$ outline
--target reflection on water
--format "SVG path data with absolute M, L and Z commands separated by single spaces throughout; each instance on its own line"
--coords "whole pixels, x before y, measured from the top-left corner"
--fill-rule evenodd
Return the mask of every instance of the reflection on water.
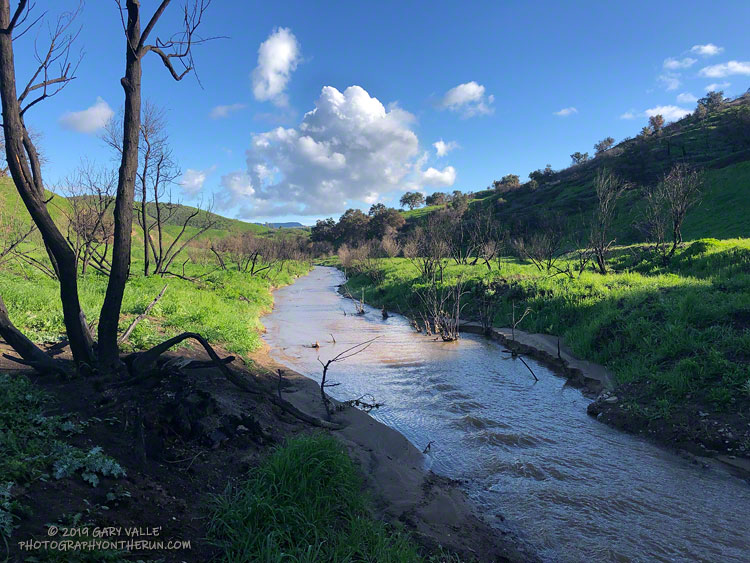
M 750 485 L 718 469 L 706 470 L 640 439 L 609 428 L 586 415 L 587 399 L 541 365 L 532 366 L 540 381 L 536 384 L 523 364 L 506 356 L 498 345 L 479 337 L 465 336 L 457 343 L 442 343 L 414 332 L 403 317 L 395 315 L 383 321 L 379 311 L 369 308 L 365 317 L 353 315 L 354 305 L 335 291 L 344 278 L 332 268 L 316 268 L 310 275 L 275 293 L 276 309 L 263 320 L 276 360 L 319 381 L 321 371 L 318 356 L 325 361 L 352 345 L 379 336 L 368 350 L 330 368 L 328 378 L 341 384 L 330 391 L 335 398 L 346 399 L 369 393 L 386 406 L 372 413 L 375 418 L 401 432 L 421 450 L 432 440 L 429 457 L 433 471 L 467 481 L 467 491 L 490 522 L 500 512 L 551 561 L 750 561 Z M 317 350 L 306 347 L 317 341 L 322 347 Z

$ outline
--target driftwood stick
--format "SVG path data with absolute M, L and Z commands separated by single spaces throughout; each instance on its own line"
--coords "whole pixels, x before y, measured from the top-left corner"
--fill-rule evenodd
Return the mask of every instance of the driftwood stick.
M 169 284 L 165 284 L 165 285 L 161 291 L 157 296 L 146 308 L 143 313 L 137 316 L 132 322 L 126 330 L 118 339 L 118 344 L 120 344 L 126 340 L 130 335 L 137 325 L 147 316 L 150 311 L 163 296 Z
M 521 355 L 519 353 L 518 357 L 524 365 L 525 365 L 532 375 L 537 383 L 539 380 L 537 376 L 536 376 L 534 372 L 530 367 L 525 361 Z

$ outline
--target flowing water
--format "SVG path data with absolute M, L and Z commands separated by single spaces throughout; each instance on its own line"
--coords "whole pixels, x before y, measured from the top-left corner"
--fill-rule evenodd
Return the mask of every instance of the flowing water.
M 385 405 L 371 415 L 402 433 L 421 450 L 432 440 L 426 462 L 434 472 L 466 481 L 466 491 L 490 522 L 499 513 L 550 561 L 750 561 L 750 484 L 717 468 L 706 469 L 661 448 L 601 424 L 585 414 L 588 400 L 540 364 L 529 362 L 540 380 L 537 384 L 522 363 L 507 356 L 497 343 L 466 334 L 456 343 L 437 342 L 412 330 L 405 318 L 395 315 L 383 321 L 379 311 L 368 307 L 366 316 L 354 316 L 354 304 L 337 293 L 337 286 L 345 280 L 338 270 L 320 267 L 290 286 L 275 292 L 275 310 L 263 319 L 276 361 L 319 381 L 322 369 L 316 358 L 326 361 L 350 346 L 379 336 L 367 350 L 331 367 L 328 379 L 339 383 L 329 394 L 343 400 L 369 393 Z M 316 340 L 322 348 L 316 350 L 309 347 Z

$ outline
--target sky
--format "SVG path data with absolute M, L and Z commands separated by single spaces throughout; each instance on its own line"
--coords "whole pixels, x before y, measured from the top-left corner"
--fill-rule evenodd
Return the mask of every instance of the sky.
M 195 47 L 196 72 L 176 83 L 153 53 L 144 60 L 143 97 L 166 110 L 170 142 L 182 172 L 171 193 L 186 205 L 213 202 L 215 212 L 253 222 L 298 221 L 307 225 L 355 206 L 366 210 L 375 201 L 396 207 L 404 191 L 477 191 L 510 172 L 527 179 L 528 173 L 549 163 L 556 169 L 568 167 L 573 151 L 593 153 L 593 144 L 602 138 L 635 136 L 655 112 L 672 121 L 695 109 L 695 100 L 714 88 L 736 97 L 750 88 L 750 2 L 507 2 L 487 1 L 269 2 L 214 0 L 204 17 L 200 34 L 218 38 Z M 83 54 L 75 79 L 58 95 L 35 106 L 26 115 L 27 126 L 39 133 L 47 162 L 43 176 L 52 190 L 86 158 L 103 166 L 117 166 L 99 136 L 105 123 L 122 109 L 125 41 L 115 0 L 87 0 L 76 20 L 81 30 L 74 47 Z M 34 69 L 34 43 L 43 46 L 48 27 L 41 27 L 16 41 L 17 80 L 23 83 Z M 164 38 L 179 29 L 181 1 L 174 0 L 154 32 Z M 78 6 L 77 0 L 38 1 L 37 14 L 48 9 L 47 20 Z M 159 2 L 142 0 L 143 21 L 147 20 Z

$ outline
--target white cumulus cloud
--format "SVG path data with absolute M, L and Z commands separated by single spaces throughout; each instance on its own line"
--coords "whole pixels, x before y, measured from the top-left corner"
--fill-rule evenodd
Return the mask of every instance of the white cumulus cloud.
M 221 177 L 221 185 L 223 189 L 218 195 L 217 200 L 217 207 L 221 209 L 228 209 L 242 204 L 255 193 L 250 175 L 245 171 L 233 171 Z
M 650 117 L 657 115 L 662 115 L 666 122 L 676 121 L 691 113 L 691 111 L 674 105 L 666 105 L 662 106 L 658 106 L 645 110 L 645 116 Z
M 671 73 L 668 72 L 663 74 L 658 77 L 658 80 L 664 84 L 666 90 L 669 91 L 675 90 L 679 88 L 681 84 L 679 74 Z
M 187 194 L 192 196 L 201 191 L 208 175 L 215 169 L 215 165 L 210 168 L 203 170 L 188 168 L 183 174 L 179 184 L 181 187 Z
M 750 61 L 737 61 L 733 60 L 728 62 L 709 66 L 703 68 L 699 71 L 700 76 L 711 78 L 723 78 L 732 75 L 750 75 Z
M 445 142 L 441 139 L 433 144 L 434 149 L 435 148 L 437 156 L 442 157 L 446 155 L 449 152 L 457 148 L 458 148 L 458 143 L 454 141 Z
M 386 106 L 359 86 L 351 86 L 342 92 L 331 86 L 324 86 L 314 108 L 306 114 L 296 128 L 279 127 L 266 132 L 254 134 L 247 155 L 247 176 L 244 185 L 253 189 L 252 194 L 248 190 L 234 201 L 238 214 L 246 217 L 290 214 L 301 215 L 338 214 L 354 202 L 375 202 L 383 195 L 398 189 L 407 181 L 421 185 L 429 181 L 443 186 L 456 177 L 452 167 L 422 171 L 423 159 L 419 157 L 419 140 L 411 128 L 415 117 L 396 105 Z
M 683 92 L 678 95 L 676 99 L 678 103 L 692 103 L 697 102 L 697 97 L 692 94 L 687 92 Z
M 452 166 L 446 166 L 442 171 L 430 166 L 427 170 L 421 172 L 422 186 L 439 187 L 446 187 L 451 186 L 455 183 L 456 177 L 456 169 Z
M 693 53 L 703 56 L 713 56 L 722 52 L 725 49 L 710 43 L 703 45 L 695 45 L 689 50 Z
M 680 60 L 675 58 L 670 57 L 664 60 L 663 67 L 669 70 L 676 70 L 688 68 L 694 64 L 697 60 L 697 59 L 686 57 Z
M 245 108 L 247 104 L 239 103 L 234 104 L 226 105 L 219 105 L 214 107 L 210 112 L 209 116 L 213 119 L 227 118 L 231 114 Z
M 625 119 L 627 120 L 634 119 L 638 116 L 634 110 L 630 110 L 620 115 L 620 119 Z
M 578 113 L 578 112 L 577 108 L 570 106 L 572 107 L 569 107 L 563 108 L 555 112 L 553 114 L 561 117 L 565 117 Z
M 97 97 L 96 102 L 87 109 L 75 112 L 68 112 L 61 116 L 59 121 L 64 128 L 84 133 L 91 134 L 104 127 L 114 114 L 112 109 L 102 97 Z
M 706 86 L 705 89 L 706 92 L 719 91 L 723 91 L 731 86 L 731 82 L 723 82 L 721 83 L 712 83 Z
M 494 101 L 494 95 L 485 95 L 485 87 L 474 81 L 461 84 L 447 91 L 443 97 L 441 103 L 442 107 L 449 110 L 462 113 L 463 116 L 468 118 L 477 115 L 485 115 L 494 113 L 492 105 Z
M 296 38 L 289 28 L 275 28 L 271 35 L 259 46 L 257 65 L 252 74 L 252 84 L 254 97 L 260 101 L 271 101 L 280 108 L 289 105 L 285 90 L 292 72 L 296 69 L 300 59 L 300 46 Z

